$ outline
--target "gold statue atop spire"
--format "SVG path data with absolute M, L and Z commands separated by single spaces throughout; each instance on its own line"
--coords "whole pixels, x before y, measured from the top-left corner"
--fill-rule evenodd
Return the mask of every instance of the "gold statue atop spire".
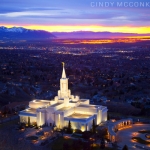
M 66 63 L 62 62 L 63 67 L 66 65 L 64 64 Z
M 62 78 L 66 78 L 65 67 L 64 68 L 65 64 L 66 63 L 62 62 L 63 68 L 62 74 Z

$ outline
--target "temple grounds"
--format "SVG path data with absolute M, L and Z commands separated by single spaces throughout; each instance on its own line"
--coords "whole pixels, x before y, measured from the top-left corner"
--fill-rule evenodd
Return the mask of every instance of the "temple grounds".
M 117 136 L 117 140 L 116 138 L 119 147 L 121 148 L 126 144 L 130 150 L 139 150 L 143 149 L 148 150 L 150 149 L 150 144 L 148 144 L 150 141 L 147 137 L 146 139 L 146 133 L 147 135 L 150 130 L 150 124 L 132 124 L 134 125 L 130 128 L 125 129 L 121 130 L 118 131 Z M 146 142 L 143 142 L 144 141 Z

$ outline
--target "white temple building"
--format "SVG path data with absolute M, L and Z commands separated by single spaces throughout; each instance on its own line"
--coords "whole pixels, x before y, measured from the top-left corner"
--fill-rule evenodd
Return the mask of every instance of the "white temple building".
M 69 120 L 70 120 L 72 128 L 75 129 L 81 129 L 82 131 L 89 130 L 92 128 L 92 123 L 94 118 L 95 124 L 98 124 L 107 121 L 107 111 L 108 111 L 107 107 L 99 105 L 92 105 L 89 103 L 89 99 L 81 99 L 77 96 L 71 95 L 71 91 L 68 87 L 68 79 L 65 72 L 64 64 L 63 62 L 63 67 L 62 76 L 60 80 L 60 89 L 58 92 L 58 96 L 57 96 L 52 100 L 34 100 L 29 102 L 29 108 L 19 112 L 20 120 L 20 122 L 24 122 L 27 123 L 30 117 L 30 123 L 37 123 L 38 126 L 42 126 L 46 124 L 46 125 L 50 126 L 54 125 L 58 128 L 62 128 L 68 126 L 68 124 Z

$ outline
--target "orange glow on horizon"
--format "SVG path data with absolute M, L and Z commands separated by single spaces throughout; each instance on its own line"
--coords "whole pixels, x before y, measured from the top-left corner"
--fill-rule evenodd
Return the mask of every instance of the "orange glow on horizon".
M 57 42 L 60 43 L 60 42 L 64 44 L 100 44 L 115 43 L 133 43 L 141 41 L 148 40 L 146 41 L 150 40 L 150 39 L 144 39 L 139 37 L 137 38 L 130 38 L 126 37 L 128 38 L 124 38 L 108 39 L 91 39 L 93 40 L 87 39 L 75 39 L 71 40 L 67 39 L 57 39 L 53 41 Z
M 150 26 L 144 27 L 146 26 L 141 27 L 127 26 L 105 26 L 91 25 L 87 26 L 89 25 L 77 25 L 79 26 L 71 25 L 73 26 L 69 25 L 48 25 L 50 26 L 46 25 L 10 25 L 0 24 L 0 26 L 5 26 L 9 28 L 14 26 L 19 27 L 21 26 L 22 27 L 29 29 L 40 30 L 44 30 L 50 32 L 66 32 L 81 31 L 85 31 L 102 32 L 106 32 L 106 31 L 110 32 L 114 32 L 129 33 L 131 33 L 146 34 L 150 33 Z
M 142 40 L 147 39 L 147 40 L 150 39 L 150 36 L 133 36 L 131 37 L 127 37 L 129 38 L 142 39 Z

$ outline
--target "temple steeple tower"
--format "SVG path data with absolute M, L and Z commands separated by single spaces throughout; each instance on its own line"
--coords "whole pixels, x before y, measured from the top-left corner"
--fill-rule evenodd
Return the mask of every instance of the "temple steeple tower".
M 66 63 L 62 62 L 63 69 L 62 72 L 62 76 L 60 80 L 60 90 L 58 92 L 58 98 L 60 99 L 69 98 L 71 96 L 71 92 L 68 88 L 68 78 L 66 76 L 65 68 L 65 64 Z

